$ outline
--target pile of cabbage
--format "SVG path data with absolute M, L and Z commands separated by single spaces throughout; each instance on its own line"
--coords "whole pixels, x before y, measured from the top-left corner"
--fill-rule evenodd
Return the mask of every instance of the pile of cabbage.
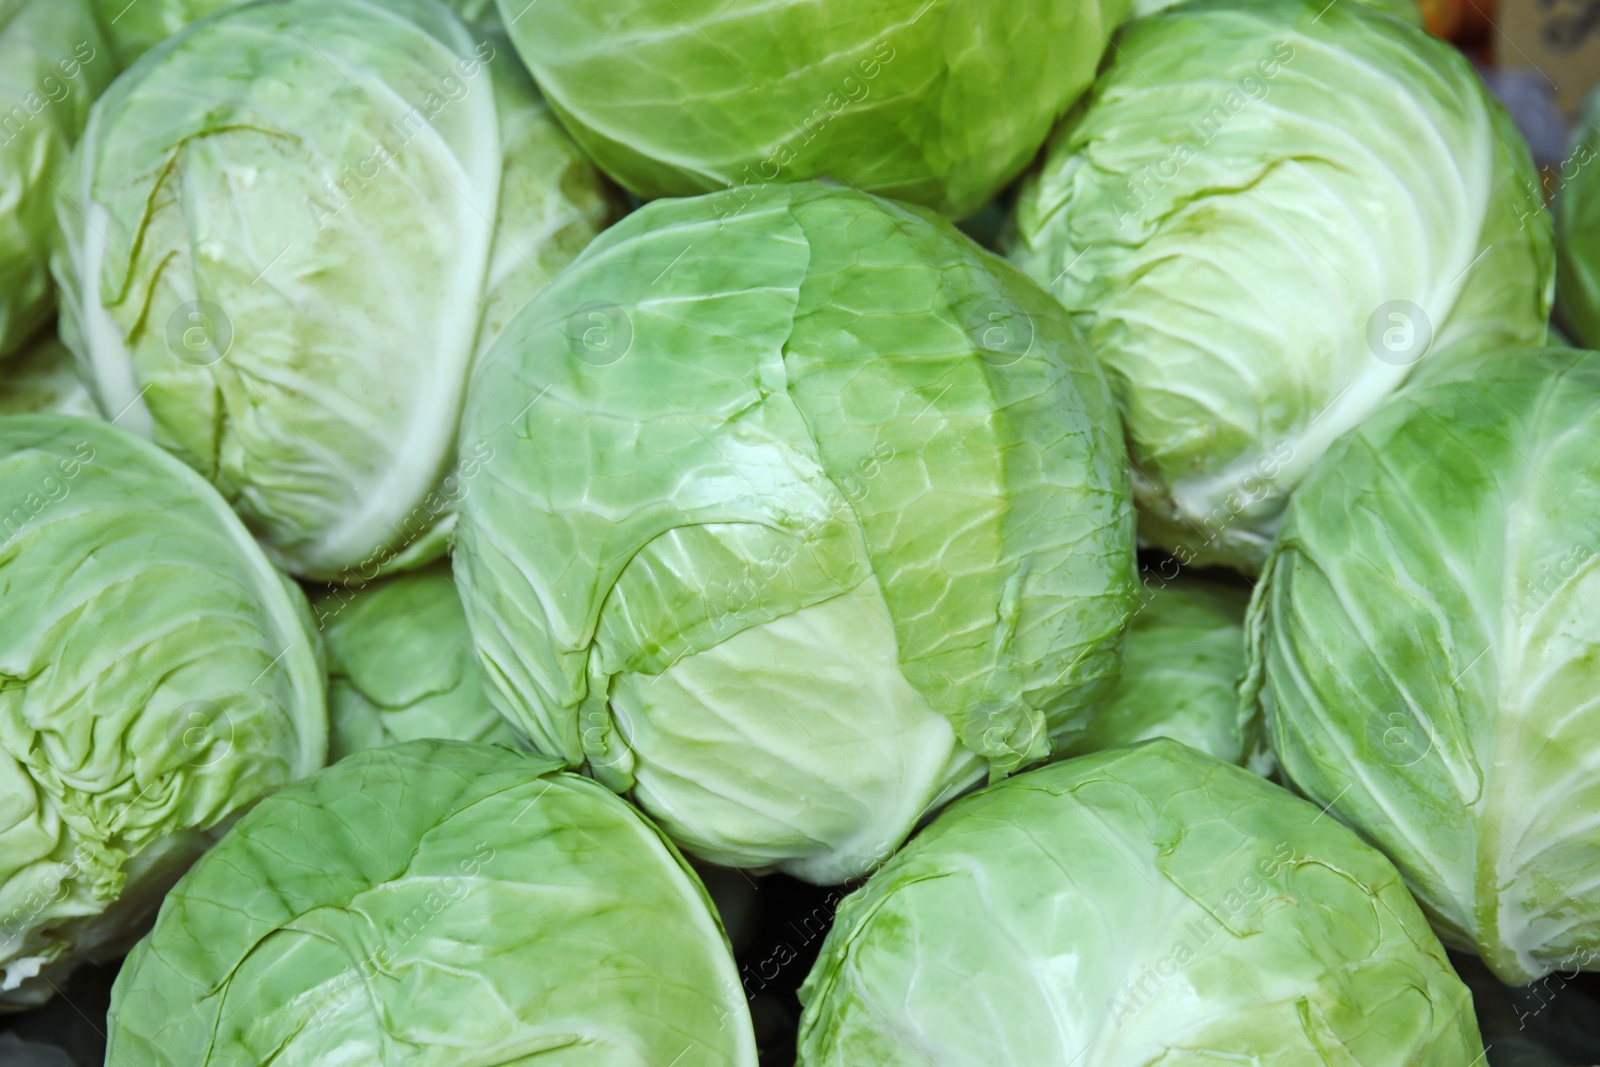
M 0 1013 L 67 998 L 84 963 L 120 964 L 105 1030 L 107 1065 L 528 1064 L 640 1067 L 1315 1064 L 1472 1067 L 1487 1055 L 1463 960 L 1516 987 L 1600 966 L 1600 352 L 1600 303 L 1600 189 L 1592 125 L 1552 187 L 1465 57 L 1425 32 L 1410 1 L 1188 0 L 1177 4 L 1032 0 L 249 0 L 0 0 Z M 788 1035 L 750 1007 L 772 976 L 734 956 L 740 900 L 778 873 L 831 890 L 838 912 L 774 967 L 808 968 Z

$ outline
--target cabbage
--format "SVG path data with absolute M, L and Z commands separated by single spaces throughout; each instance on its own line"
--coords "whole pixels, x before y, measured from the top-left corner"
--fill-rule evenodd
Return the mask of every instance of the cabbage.
M 1462 1067 L 1481 1062 L 1483 1050 L 1467 992 L 1390 862 L 1316 807 L 1247 772 L 1163 739 L 1059 763 L 1021 775 L 952 805 L 843 904 L 802 991 L 799 1067 L 949 1067 L 1208 1064 Z
M 0 0 L 0 358 L 19 350 L 54 313 L 56 297 L 49 270 L 49 255 L 58 238 L 54 187 L 66 184 L 70 151 L 88 119 L 90 105 L 116 75 L 114 65 L 87 0 Z
M 424 738 L 515 744 L 517 735 L 486 698 L 465 617 L 447 564 L 440 563 L 416 572 L 381 580 L 360 591 L 334 587 L 312 601 L 322 633 L 329 667 L 330 762 L 360 750 Z
M 456 428 L 469 364 L 480 346 L 603 226 L 609 207 L 598 176 L 554 123 L 503 41 L 473 33 L 439 4 L 399 0 L 277 0 L 235 8 L 192 26 L 150 53 L 97 104 L 84 140 L 77 192 L 61 205 L 69 252 L 56 263 L 65 288 L 62 335 L 83 362 L 104 413 L 169 449 L 212 481 L 281 566 L 300 576 L 358 582 L 439 557 L 479 456 L 453 472 Z
M 105 33 L 123 66 L 128 65 L 158 44 L 208 15 L 239 4 L 241 0 L 90 0 L 98 10 Z M 488 28 L 497 27 L 498 19 L 493 0 L 440 0 L 470 23 Z M 395 7 L 400 8 L 413 0 L 396 0 Z M 386 5 L 390 0 L 375 0 Z
M 327 742 L 323 669 L 305 598 L 262 554 L 221 498 L 193 472 L 145 442 L 103 422 L 49 415 L 0 417 L 0 588 L 6 591 L 0 632 L 0 892 L 0 1004 L 41 1002 L 79 960 L 114 956 L 141 933 L 165 890 L 238 813 L 266 793 L 323 766 Z
M 493 701 L 544 751 L 628 794 L 688 851 L 723 866 L 775 866 L 820 884 L 858 876 L 886 857 L 925 813 L 975 781 L 1039 760 L 1083 731 L 1089 710 L 1114 686 L 1133 592 L 1132 519 L 1124 457 L 1110 393 L 1059 306 L 1033 284 L 932 215 L 829 184 L 805 183 L 650 204 L 607 232 L 512 322 L 477 371 L 463 424 L 462 455 L 491 452 L 463 506 L 453 565 Z
M 1250 673 L 1243 697 L 1266 711 L 1278 760 L 1297 786 L 1384 850 L 1398 866 L 1446 944 L 1478 952 L 1502 980 L 1518 985 L 1551 971 L 1600 967 L 1600 817 L 1600 558 L 1600 465 L 1592 436 L 1600 425 L 1600 355 L 1566 349 L 1501 353 L 1441 365 L 1441 372 L 1394 399 L 1328 454 L 1294 496 L 1250 613 Z
M 1266 554 L 1289 493 L 1333 440 L 1358 424 L 1403 382 L 1431 349 L 1542 343 L 1551 302 L 1552 237 L 1526 146 L 1460 53 L 1419 29 L 1361 4 L 1306 0 L 1200 0 L 1130 23 L 1086 102 L 1054 135 L 1041 169 L 1020 193 L 1008 254 L 1070 309 L 1105 368 L 1125 416 L 1142 536 L 1186 563 L 1222 563 L 1253 574 Z
M 1096 752 L 1158 737 L 1170 737 L 1228 763 L 1251 764 L 1263 772 L 1268 768 L 1259 716 L 1241 714 L 1235 688 L 1243 673 L 1245 657 L 1243 623 L 1248 594 L 1243 590 L 1183 575 L 1169 579 L 1157 574 L 1148 575 L 1128 632 L 1123 674 L 1107 705 L 1097 710 L 1084 737 L 1071 748 L 1074 754 Z
M 635 811 L 590 780 L 559 772 L 557 763 L 495 747 L 457 742 L 416 741 L 360 753 L 262 803 L 184 878 L 167 899 L 153 933 L 133 951 L 113 987 L 107 1062 L 170 1067 L 323 1067 L 330 1064 L 503 1065 L 543 1062 L 581 1067 L 756 1067 L 750 1020 L 731 954 L 704 890 L 677 852 Z
M 735 189 L 753 205 L 763 185 L 828 176 L 860 189 L 926 205 L 959 219 L 975 212 L 1029 163 L 1057 120 L 1085 89 L 1128 0 L 672 0 L 537 0 L 501 0 L 502 14 L 518 50 L 568 130 L 603 168 L 631 191 L 648 198 Z

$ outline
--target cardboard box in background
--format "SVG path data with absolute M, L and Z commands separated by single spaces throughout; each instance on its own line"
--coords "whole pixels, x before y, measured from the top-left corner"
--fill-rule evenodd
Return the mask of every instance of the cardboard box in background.
M 1585 94 L 1600 80 L 1600 0 L 1501 0 L 1496 24 L 1499 32 L 1494 36 L 1492 61 L 1499 67 L 1522 67 L 1535 69 L 1548 81 L 1558 106 L 1569 122 L 1576 121 Z

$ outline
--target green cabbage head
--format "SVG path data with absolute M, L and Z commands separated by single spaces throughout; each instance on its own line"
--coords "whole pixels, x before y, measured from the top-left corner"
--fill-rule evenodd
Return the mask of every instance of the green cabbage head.
M 239 4 L 242 0 L 90 0 L 97 9 L 108 40 L 124 68 L 158 44 L 208 15 Z M 470 23 L 490 27 L 497 25 L 497 14 L 493 0 L 440 0 Z M 395 7 L 400 8 L 412 0 L 396 0 Z M 374 0 L 381 4 L 388 4 L 388 0 Z
M 1236 689 L 1245 665 L 1244 617 L 1249 595 L 1245 590 L 1197 578 L 1149 573 L 1127 635 L 1123 674 L 1108 703 L 1096 711 L 1084 736 L 1071 747 L 1074 754 L 1100 751 L 1158 737 L 1169 737 L 1229 763 L 1248 763 L 1264 773 L 1270 766 L 1259 716 L 1241 712 Z
M 1555 218 L 1556 234 L 1558 303 L 1561 320 L 1580 344 L 1593 348 L 1600 347 L 1600 160 L 1600 88 L 1587 97 L 1572 153 L 1559 167 Z
M 89 116 L 90 105 L 115 76 L 116 67 L 87 0 L 0 0 L 0 359 L 20 349 L 54 314 L 57 294 L 49 270 L 50 253 L 59 239 L 55 209 L 56 187 L 67 185 L 70 153 Z
M 675 0 L 501 0 L 502 16 L 520 53 L 569 131 L 607 172 L 641 197 L 682 196 L 736 187 L 748 198 L 762 185 L 828 176 L 859 189 L 921 204 L 960 219 L 975 212 L 1029 163 L 1057 120 L 1089 85 L 1110 33 L 1125 15 L 1127 0 Z
M 116 955 L 143 931 L 166 889 L 238 813 L 264 795 L 323 766 L 327 742 L 323 667 L 305 598 L 264 556 L 226 504 L 197 474 L 145 441 L 103 422 L 53 415 L 18 415 L 0 421 L 0 719 L 0 1006 L 41 1002 L 78 961 Z
M 1538 344 L 1544 340 L 1552 287 L 1552 240 L 1527 147 L 1460 52 L 1413 25 L 1360 4 L 1320 0 L 1197 0 L 1129 24 L 1088 99 L 1055 133 L 1043 164 L 1020 193 L 1008 254 L 1071 310 L 1110 378 L 1124 415 L 1142 536 L 1187 563 L 1222 563 L 1254 574 L 1266 553 L 1288 495 L 1319 456 L 1405 382 L 1428 352 L 1460 344 Z
M 471 31 L 445 8 L 428 0 L 269 0 L 233 8 L 195 24 L 146 55 L 97 105 L 82 144 L 78 179 L 60 207 L 68 245 L 56 266 L 65 288 L 62 335 L 79 356 L 105 414 L 157 441 L 213 481 L 279 564 L 300 577 L 362 581 L 439 557 L 475 466 L 453 469 L 456 432 L 468 366 L 481 345 L 597 232 L 610 209 L 599 177 L 555 123 L 503 39 Z
M 1083 730 L 1089 709 L 1110 692 L 1120 667 L 1123 624 L 1133 605 L 1132 514 L 1113 400 L 1064 312 L 1045 292 L 930 213 L 829 184 L 813 182 L 652 203 L 609 230 L 518 316 L 487 356 L 471 386 L 461 450 L 491 453 L 464 504 L 453 565 L 493 700 L 539 748 L 629 794 L 690 852 L 723 866 L 775 866 L 824 884 L 862 874 L 884 858 L 926 812 L 976 780 L 1038 761 Z
M 1395 861 L 1446 944 L 1478 952 L 1503 981 L 1519 985 L 1554 970 L 1600 969 L 1600 773 L 1600 454 L 1593 441 L 1600 422 L 1600 354 L 1567 349 L 1498 352 L 1480 360 L 1462 360 L 1399 396 L 1331 452 L 1296 493 L 1253 602 L 1249 625 L 1250 675 L 1241 693 L 1267 713 L 1277 758 L 1298 788 L 1374 842 Z
M 356 751 L 417 739 L 431 738 L 513 744 L 518 740 L 515 731 L 487 699 L 463 610 L 447 563 L 441 562 L 417 571 L 380 580 L 360 589 L 333 587 L 311 603 L 323 638 L 329 670 L 330 763 Z
M 1033 770 L 954 803 L 843 904 L 801 993 L 800 1067 L 1024 1067 L 1185 1065 L 1463 1067 L 1481 1062 L 1483 1050 L 1468 993 L 1391 863 L 1331 817 L 1273 784 L 1166 738 Z
M 585 1067 L 756 1067 L 751 1025 L 732 955 L 703 887 L 673 847 L 630 806 L 590 780 L 560 772 L 558 763 L 494 746 L 444 741 L 415 741 L 358 754 L 260 804 L 172 890 L 151 935 L 132 952 L 113 987 L 107 1063 L 165 1067 L 324 1067 L 331 1064 L 456 1067 L 545 1063 Z

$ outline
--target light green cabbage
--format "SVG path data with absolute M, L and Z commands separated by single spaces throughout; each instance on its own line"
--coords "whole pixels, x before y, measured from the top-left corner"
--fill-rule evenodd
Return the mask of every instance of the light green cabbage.
M 1124 455 L 1110 393 L 1062 310 L 1046 293 L 933 215 L 826 183 L 805 183 L 650 204 L 607 232 L 508 326 L 471 383 L 461 453 L 492 452 L 464 504 L 453 564 L 493 700 L 536 745 L 629 794 L 687 850 L 724 866 L 776 866 L 818 883 L 858 876 L 886 857 L 925 812 L 975 781 L 1044 758 L 1083 730 L 1088 711 L 1114 686 L 1133 595 L 1132 520 Z
M 702 886 L 671 845 L 629 806 L 590 780 L 558 772 L 558 763 L 483 744 L 419 741 L 360 753 L 259 805 L 169 894 L 153 933 L 134 950 L 117 979 L 112 1001 L 107 1062 L 162 1067 L 322 1067 L 334 1064 L 436 1067 L 546 1063 L 585 1067 L 756 1067 L 749 1015 L 727 943 Z
M 1167 739 L 1033 770 L 954 804 L 844 902 L 802 991 L 799 1067 L 1028 1067 L 1247 1064 L 1255 1066 L 1468 1067 L 1483 1060 L 1470 997 L 1392 865 L 1335 820 L 1264 780 Z
M 1600 449 L 1600 354 L 1549 348 L 1450 362 L 1450 373 L 1403 393 L 1332 450 L 1296 493 L 1251 608 L 1249 683 L 1241 693 L 1267 713 L 1277 757 L 1298 788 L 1376 843 L 1396 862 L 1446 944 L 1479 952 L 1501 980 L 1518 985 L 1553 970 L 1600 968 L 1600 773 Z
M 512 744 L 518 736 L 487 699 L 461 604 L 445 562 L 418 571 L 382 580 L 360 590 L 336 588 L 317 596 L 312 605 L 324 642 L 329 670 L 330 762 L 357 751 L 417 739 L 432 738 Z
M 99 416 L 95 404 L 77 371 L 72 355 L 52 329 L 38 335 L 14 358 L 0 366 L 0 415 L 50 413 L 93 418 Z
M 222 500 L 195 473 L 147 443 L 103 422 L 62 416 L 24 415 L 0 418 L 0 749 L 0 1003 L 14 1005 L 43 1001 L 77 961 L 114 955 L 142 931 L 165 889 L 241 810 L 276 788 L 323 766 L 327 741 L 323 669 L 305 598 L 264 556 Z
M 1108 703 L 1096 711 L 1083 738 L 1072 747 L 1073 754 L 1096 752 L 1162 736 L 1172 738 L 1224 761 L 1268 769 L 1259 716 L 1242 715 L 1235 688 L 1244 672 L 1245 655 L 1243 621 L 1249 594 L 1243 590 L 1187 576 L 1168 580 L 1155 576 L 1147 579 L 1129 629 L 1122 678 Z
M 203 18 L 226 8 L 238 6 L 241 0 L 89 0 L 98 10 L 105 33 L 124 68 L 163 41 Z M 469 23 L 486 28 L 498 27 L 498 17 L 493 0 L 440 0 Z M 401 7 L 410 0 L 397 0 L 394 6 Z M 376 0 L 384 5 L 389 0 Z
M 1127 0 L 619 0 L 601 4 L 577 0 L 501 0 L 501 12 L 518 50 L 574 138 L 619 182 L 644 197 L 683 196 L 735 187 L 747 198 L 763 185 L 827 176 L 867 191 L 923 204 L 957 218 L 971 215 L 1029 163 L 1053 125 L 1089 84 L 1112 31 L 1126 12 Z
M 1054 135 L 1043 165 L 1020 193 L 1008 254 L 1072 310 L 1107 373 L 1124 413 L 1143 537 L 1186 563 L 1220 562 L 1253 574 L 1264 557 L 1289 493 L 1331 442 L 1364 419 L 1409 376 L 1428 351 L 1456 345 L 1537 344 L 1544 339 L 1552 286 L 1552 238 L 1527 147 L 1461 54 L 1419 29 L 1360 4 L 1317 0 L 1199 0 L 1129 24 L 1085 104 Z
M 87 121 L 91 103 L 113 79 L 117 70 L 87 0 L 0 0 L 0 358 L 19 350 L 54 313 L 56 296 L 49 269 L 50 254 L 59 237 L 55 211 L 56 187 L 68 185 L 69 153 Z
M 1587 97 L 1570 156 L 1558 167 L 1555 220 L 1558 299 L 1561 320 L 1583 346 L 1600 347 L 1600 160 L 1600 88 Z
M 177 454 L 213 481 L 280 565 L 302 577 L 359 581 L 439 557 L 480 455 L 452 472 L 460 404 L 470 361 L 511 313 L 588 242 L 611 210 L 600 178 L 555 124 L 505 42 L 471 32 L 448 10 L 424 0 L 281 0 L 241 6 L 196 24 L 147 55 L 98 103 L 85 136 L 77 192 L 61 206 L 69 252 L 56 263 L 65 288 L 62 336 L 83 361 L 103 411 Z

